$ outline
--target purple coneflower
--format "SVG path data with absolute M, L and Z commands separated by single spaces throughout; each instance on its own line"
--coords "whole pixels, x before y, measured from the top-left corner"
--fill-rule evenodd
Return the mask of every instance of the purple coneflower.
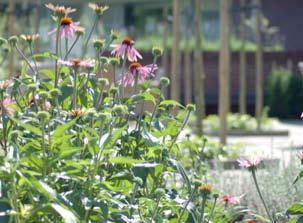
M 80 67 L 89 69 L 90 68 L 94 67 L 94 61 L 90 59 L 83 60 L 77 59 L 73 59 L 66 61 L 62 60 L 58 60 L 58 64 L 64 65 L 75 68 L 79 68 Z
M 61 17 L 67 16 L 69 14 L 76 11 L 77 10 L 70 7 L 60 6 L 56 5 L 56 6 L 51 3 L 44 5 L 49 9 L 54 12 L 56 16 Z
M 75 22 L 69 17 L 64 17 L 61 19 L 60 26 L 61 24 L 60 30 L 60 34 L 61 38 L 73 38 L 75 36 L 75 32 L 78 30 L 83 30 L 83 27 L 79 26 L 80 22 Z M 57 30 L 56 28 L 54 29 L 47 34 L 51 35 L 57 32 Z
M 230 195 L 226 194 L 228 195 L 225 195 L 222 197 L 220 199 L 221 202 L 227 205 L 232 205 L 239 204 L 240 202 L 240 197 L 238 197 Z
M 155 64 L 151 64 L 144 66 L 143 66 L 139 63 L 132 63 L 129 67 L 128 71 L 124 74 L 123 73 L 123 78 L 122 82 L 124 86 L 125 87 L 129 85 L 134 86 L 136 80 L 136 76 L 137 74 L 138 82 L 140 84 L 150 76 L 154 76 L 154 74 L 153 72 L 158 69 L 158 66 Z
M 15 103 L 8 97 L 7 97 L 3 99 L 2 104 L 3 113 L 9 115 L 14 115 L 15 111 L 16 111 L 13 107 Z
M 140 59 L 142 59 L 142 57 L 140 53 L 135 49 L 134 44 L 135 43 L 131 38 L 127 37 L 121 42 L 123 43 L 116 45 L 112 45 L 114 48 L 111 53 L 113 55 L 117 57 L 121 57 L 123 60 L 125 57 L 131 62 L 135 62 L 137 61 L 137 57 Z
M 256 169 L 259 164 L 261 163 L 262 159 L 257 157 L 254 157 L 250 159 L 244 159 L 242 158 L 237 160 L 238 163 L 240 167 L 242 167 L 246 168 L 250 170 Z

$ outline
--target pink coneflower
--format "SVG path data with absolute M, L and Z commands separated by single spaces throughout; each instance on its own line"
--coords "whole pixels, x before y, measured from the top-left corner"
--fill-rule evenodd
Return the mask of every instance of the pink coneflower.
M 16 111 L 13 107 L 15 103 L 8 97 L 7 97 L 3 99 L 2 104 L 3 113 L 9 115 L 14 115 L 15 111 Z
M 77 59 L 72 59 L 68 61 L 60 60 L 58 60 L 58 64 L 65 65 L 71 67 L 78 68 L 80 67 L 89 69 L 90 68 L 94 67 L 94 61 L 90 59 L 83 60 Z
M 136 79 L 136 75 L 138 75 L 138 83 L 140 84 L 150 76 L 154 76 L 154 74 L 153 72 L 158 69 L 158 66 L 156 64 L 152 64 L 144 66 L 143 66 L 139 63 L 132 63 L 129 67 L 128 71 L 123 75 L 123 80 L 122 82 L 125 88 L 128 85 L 134 86 L 135 81 Z
M 127 37 L 121 42 L 123 43 L 116 45 L 112 45 L 114 48 L 111 53 L 113 55 L 117 57 L 121 57 L 123 60 L 126 56 L 130 62 L 135 62 L 137 61 L 137 57 L 141 59 L 142 59 L 142 57 L 140 53 L 135 49 L 134 44 L 135 43 L 131 38 Z
M 60 6 L 56 5 L 56 6 L 51 3 L 45 5 L 46 7 L 54 12 L 56 16 L 61 17 L 67 16 L 69 14 L 76 11 L 77 10 L 70 7 Z
M 242 167 L 246 168 L 250 170 L 252 170 L 256 168 L 257 168 L 257 166 L 261 163 L 262 159 L 257 157 L 254 157 L 250 159 L 244 159 L 242 158 L 237 160 L 238 163 L 240 167 Z
M 73 38 L 75 36 L 75 32 L 78 30 L 82 30 L 84 28 L 80 26 L 79 27 L 80 22 L 75 22 L 69 17 L 63 17 L 61 20 L 60 24 L 61 24 L 60 30 L 60 34 L 61 38 Z M 51 35 L 57 32 L 57 30 L 56 28 L 54 29 L 47 34 Z
M 241 203 L 240 202 L 240 197 L 238 197 L 230 195 L 224 195 L 224 196 L 220 198 L 220 201 L 225 204 L 228 205 L 232 205 Z

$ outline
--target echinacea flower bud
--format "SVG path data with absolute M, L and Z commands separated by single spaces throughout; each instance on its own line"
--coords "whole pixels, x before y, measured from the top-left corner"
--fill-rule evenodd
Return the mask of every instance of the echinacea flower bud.
M 142 186 L 143 184 L 143 180 L 139 177 L 135 177 L 134 179 L 134 183 L 138 185 L 138 186 Z
M 12 130 L 9 136 L 11 140 L 15 140 L 20 136 L 22 135 L 21 131 L 17 130 L 13 130 L 13 132 Z
M 195 188 L 199 188 L 202 184 L 200 180 L 195 179 L 193 182 Z
M 85 28 L 81 27 L 79 27 L 75 30 L 75 34 L 78 36 L 83 36 L 85 32 Z
M 110 90 L 110 94 L 114 95 L 118 93 L 118 88 L 116 87 L 112 87 Z
M 110 58 L 109 63 L 113 66 L 119 65 L 120 61 L 118 58 Z
M 7 44 L 7 40 L 1 37 L 0 38 L 0 46 L 5 45 L 3 44 Z
M 38 88 L 36 84 L 29 84 L 28 87 L 29 91 L 34 92 L 38 90 Z
M 51 90 L 50 93 L 50 94 L 52 98 L 56 98 L 60 96 L 61 94 L 61 93 L 60 89 L 56 88 L 55 88 Z
M 110 37 L 111 37 L 111 41 L 113 41 L 117 39 L 118 39 L 118 32 L 117 32 L 113 30 L 111 30 Z
M 11 46 L 15 46 L 16 45 L 18 41 L 18 37 L 16 36 L 12 36 L 8 38 L 8 42 Z
M 48 92 L 44 91 L 40 91 L 38 95 L 39 97 L 39 99 L 44 100 L 48 98 L 49 96 Z
M 218 193 L 214 193 L 213 196 L 214 199 L 218 199 L 219 198 L 219 194 Z
M 156 198 L 157 197 L 159 198 L 165 195 L 165 190 L 161 188 L 157 188 L 155 191 Z
M 196 110 L 196 106 L 193 104 L 189 104 L 186 106 L 186 110 L 191 112 Z
M 121 114 L 125 114 L 127 110 L 126 106 L 122 105 L 115 105 L 113 108 L 113 113 L 117 114 L 117 115 Z
M 211 194 L 212 192 L 212 187 L 210 185 L 206 184 L 204 185 L 200 185 L 202 186 L 198 187 L 198 189 L 202 194 L 202 195 L 206 196 Z
M 106 57 L 100 57 L 100 62 L 103 64 L 107 64 L 108 62 L 108 58 Z
M 153 47 L 152 50 L 152 54 L 157 57 L 158 57 L 162 56 L 163 52 L 163 49 L 159 47 Z
M 169 78 L 165 77 L 161 77 L 160 80 L 160 87 L 163 88 L 167 87 L 170 83 L 170 82 Z
M 101 79 L 98 79 L 99 84 L 102 89 L 104 86 L 108 86 L 109 84 L 109 83 L 108 79 L 104 78 L 99 78 Z
M 109 115 L 106 113 L 100 113 L 102 112 L 98 113 L 98 118 L 103 121 L 107 121 L 105 120 L 109 119 Z
M 20 37 L 29 44 L 30 44 L 39 38 L 39 34 L 35 34 L 31 35 L 22 34 Z
M 39 120 L 43 123 L 46 123 L 50 118 L 50 116 L 49 112 L 45 111 L 41 111 L 37 113 L 37 116 Z
M 94 41 L 93 39 L 93 44 L 94 48 L 96 48 L 98 50 L 102 49 L 104 45 L 105 41 L 105 39 L 95 39 Z
M 86 113 L 86 116 L 88 119 L 92 119 L 96 117 L 97 115 L 96 110 L 93 108 L 89 109 Z
M 104 12 L 105 11 L 109 8 L 107 5 L 104 5 L 104 6 L 93 3 L 89 3 L 88 7 L 89 5 L 89 9 L 90 8 L 95 11 L 95 13 L 99 16 L 101 16 Z

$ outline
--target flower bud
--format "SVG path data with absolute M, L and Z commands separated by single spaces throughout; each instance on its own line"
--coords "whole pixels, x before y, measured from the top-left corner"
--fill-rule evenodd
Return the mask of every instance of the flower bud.
M 117 40 L 115 39 L 118 39 L 118 32 L 117 32 L 113 30 L 111 30 L 111 35 L 110 33 L 111 41 Z
M 18 41 L 18 37 L 16 36 L 11 36 L 10 38 L 9 36 L 8 42 L 11 46 L 15 46 L 16 45 Z
M 50 94 L 52 98 L 56 98 L 60 96 L 61 95 L 61 91 L 57 88 L 55 88 L 51 90 L 50 93 Z
M 39 99 L 44 100 L 48 98 L 49 96 L 48 92 L 44 91 L 40 91 L 38 95 L 39 97 Z
M 109 115 L 107 113 L 103 113 L 102 112 L 98 113 L 98 118 L 103 121 L 107 121 L 105 120 L 109 119 Z
M 108 58 L 106 57 L 100 57 L 100 62 L 103 64 L 107 64 L 108 62 Z
M 163 49 L 159 47 L 153 47 L 152 49 L 152 53 L 155 57 L 159 57 L 162 56 L 163 52 Z
M 167 87 L 170 83 L 170 82 L 169 78 L 165 77 L 161 77 L 160 80 L 160 87 L 163 88 Z
M 212 187 L 210 185 L 206 184 L 205 185 L 199 186 L 198 189 L 202 194 L 202 195 L 206 196 L 211 194 L 212 192 Z
M 114 95 L 118 93 L 118 88 L 116 87 L 112 87 L 110 90 L 110 94 Z
M 48 112 L 44 111 L 39 111 L 41 112 L 38 112 L 37 116 L 39 120 L 43 123 L 46 123 L 50 118 L 50 114 Z
M 134 183 L 138 185 L 138 186 L 142 186 L 143 184 L 143 180 L 139 177 L 135 177 L 134 179 Z
M 113 113 L 117 114 L 117 115 L 121 114 L 125 114 L 127 110 L 127 108 L 123 105 L 115 105 L 113 108 Z
M 75 109 L 68 112 L 68 115 L 74 118 L 78 117 L 82 117 L 85 113 L 85 110 L 78 108 Z
M 85 28 L 81 27 L 80 27 L 76 29 L 75 32 L 77 36 L 83 36 L 85 32 Z
M 110 58 L 109 63 L 113 66 L 119 65 L 120 61 L 118 58 Z
M 186 106 L 186 110 L 190 111 L 191 112 L 196 110 L 196 108 L 194 104 L 189 104 Z
M 28 87 L 29 91 L 34 92 L 38 90 L 38 88 L 36 84 L 29 84 Z
M 109 84 L 109 83 L 108 79 L 104 78 L 99 78 L 101 79 L 98 79 L 99 84 L 102 89 L 104 86 L 108 86 Z
M 95 48 L 98 50 L 102 49 L 104 45 L 105 41 L 104 39 L 95 39 L 93 42 L 94 49 Z
M 214 193 L 213 195 L 214 199 L 218 199 L 219 198 L 219 194 L 218 193 Z
M 161 188 L 157 188 L 155 191 L 155 195 L 159 198 L 165 195 L 165 190 Z

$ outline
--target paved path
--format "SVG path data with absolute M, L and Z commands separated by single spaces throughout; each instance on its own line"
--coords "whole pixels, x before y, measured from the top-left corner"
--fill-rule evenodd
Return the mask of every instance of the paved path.
M 280 160 L 283 160 L 287 162 L 290 160 L 290 156 L 297 152 L 299 148 L 303 150 L 303 121 L 299 120 L 287 120 L 276 124 L 274 128 L 281 130 L 289 130 L 289 136 L 236 136 L 232 136 L 228 137 L 228 143 L 236 144 L 240 144 L 240 154 L 244 156 L 258 156 L 270 158 L 284 158 Z M 214 139 L 219 140 L 215 136 Z

